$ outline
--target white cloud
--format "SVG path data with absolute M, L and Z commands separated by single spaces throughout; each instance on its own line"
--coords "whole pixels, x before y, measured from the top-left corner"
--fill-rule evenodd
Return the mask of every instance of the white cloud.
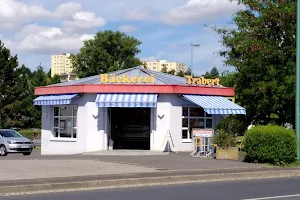
M 84 40 L 93 38 L 93 35 L 89 34 L 89 30 L 97 27 L 101 27 L 105 25 L 105 20 L 92 12 L 86 11 L 83 10 L 81 4 L 72 2 L 58 5 L 55 10 L 47 10 L 41 5 L 35 4 L 29 5 L 16 0 L 0 0 L 0 27 L 4 34 L 5 33 L 4 29 L 7 28 L 13 29 L 18 31 L 13 31 L 11 30 L 5 34 L 2 38 L 6 45 L 17 53 L 22 52 L 30 52 L 40 54 L 49 54 L 67 52 L 77 52 L 82 46 Z M 62 24 L 55 26 L 42 26 L 37 23 L 42 22 L 47 23 L 52 22 Z M 31 24 L 24 27 L 20 27 L 25 24 Z
M 129 32 L 133 32 L 139 29 L 138 28 L 138 27 L 130 25 L 121 25 L 118 29 L 119 31 L 129 33 Z
M 237 4 L 236 0 L 232 1 L 226 0 L 189 0 L 185 5 L 171 10 L 165 15 L 160 19 L 165 23 L 174 25 L 191 24 L 198 23 L 202 22 L 206 20 L 216 19 L 216 18 L 233 14 L 237 9 L 243 8 L 243 6 Z
M 76 31 L 80 32 L 88 30 L 95 27 L 103 27 L 106 23 L 104 19 L 96 15 L 95 13 L 87 11 L 83 11 L 81 4 L 72 2 L 67 3 L 58 5 L 56 9 L 52 11 L 51 10 L 47 10 L 41 5 L 28 5 L 19 1 L 13 0 L 0 0 L 0 27 L 3 29 L 11 29 L 16 28 L 26 23 L 30 22 L 51 21 L 62 22 L 64 28 L 69 31 L 76 32 Z
M 76 52 L 83 46 L 83 41 L 88 39 L 92 39 L 94 36 L 90 34 L 68 34 L 64 33 L 62 29 L 55 27 L 49 27 L 41 26 L 34 24 L 25 27 L 20 33 L 18 37 L 20 37 L 23 33 L 25 36 L 16 41 L 10 40 L 6 41 L 7 46 L 14 50 L 18 52 L 30 52 L 40 54 L 48 54 L 68 52 Z
M 100 17 L 98 17 L 92 12 L 77 12 L 72 15 L 72 19 L 63 22 L 63 27 L 72 32 L 81 31 L 85 31 L 90 29 L 94 27 L 101 27 L 105 25 L 106 23 L 104 19 Z
M 149 8 L 141 8 L 128 12 L 124 13 L 123 15 L 124 19 L 129 20 L 149 20 L 150 18 L 149 12 Z
M 22 24 L 21 20 L 24 22 L 33 20 L 38 19 L 43 19 L 51 16 L 51 12 L 46 10 L 40 5 L 28 5 L 24 3 L 18 1 L 12 0 L 1 0 L 0 3 L 0 27 L 4 29 L 5 28 L 13 28 L 18 25 Z
M 82 8 L 81 4 L 73 2 L 69 2 L 69 3 L 62 4 L 57 7 L 55 11 L 55 15 L 64 19 L 72 19 L 72 15 L 77 12 L 79 12 L 83 9 Z

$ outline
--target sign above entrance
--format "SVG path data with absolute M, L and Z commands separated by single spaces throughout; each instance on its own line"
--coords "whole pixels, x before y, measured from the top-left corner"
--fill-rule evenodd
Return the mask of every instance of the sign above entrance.
M 152 74 L 148 76 L 129 76 L 125 74 L 121 75 L 109 74 L 100 74 L 100 83 L 155 83 L 155 76 L 156 75 Z
M 220 80 L 219 78 L 211 79 L 207 79 L 204 77 L 199 77 L 185 76 L 186 80 L 186 83 L 190 85 L 191 84 L 201 85 L 205 85 L 220 86 Z

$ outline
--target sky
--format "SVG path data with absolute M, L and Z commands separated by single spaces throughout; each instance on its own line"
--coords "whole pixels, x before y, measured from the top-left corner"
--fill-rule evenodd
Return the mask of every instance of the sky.
M 193 72 L 200 75 L 216 66 L 220 72 L 230 69 L 223 65 L 223 58 L 216 53 L 222 48 L 219 36 L 210 28 L 204 25 L 222 27 L 231 22 L 233 14 L 242 7 L 234 1 L 223 0 L 109 0 L 0 0 L 0 39 L 13 55 L 18 54 L 19 64 L 24 64 L 33 70 L 41 63 L 47 71 L 50 69 L 51 55 L 66 53 L 78 53 L 85 39 L 91 39 L 96 32 L 107 30 L 119 30 L 142 41 L 140 48 L 141 52 L 138 56 L 141 60 L 148 61 L 159 59 L 184 63 L 189 67 L 191 63 L 191 43 L 199 43 L 200 47 L 193 47 Z

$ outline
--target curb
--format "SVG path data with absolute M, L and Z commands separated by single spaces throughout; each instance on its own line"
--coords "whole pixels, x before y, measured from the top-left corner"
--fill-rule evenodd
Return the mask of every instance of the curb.
M 175 184 L 198 183 L 206 182 L 229 181 L 238 180 L 261 179 L 277 178 L 290 177 L 300 177 L 300 170 L 278 170 L 276 171 L 272 171 L 233 173 L 217 174 L 195 175 L 190 175 L 168 176 L 158 177 L 136 178 L 123 179 L 105 180 L 88 181 L 76 182 L 56 183 L 40 184 L 28 185 L 6 186 L 0 186 L 0 196 L 22 195 L 27 194 L 47 193 L 58 192 L 62 192 L 81 191 L 86 190 L 109 189 L 117 188 L 140 187 L 148 186 L 167 185 Z

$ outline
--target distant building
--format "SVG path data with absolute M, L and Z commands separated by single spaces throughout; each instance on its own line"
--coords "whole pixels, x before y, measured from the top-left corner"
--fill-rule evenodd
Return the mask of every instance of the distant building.
M 56 74 L 60 75 L 63 74 L 67 74 L 72 73 L 72 65 L 69 52 L 61 55 L 52 55 L 51 58 L 51 77 L 52 77 Z
M 187 70 L 187 69 L 186 65 L 178 62 L 172 62 L 165 60 L 156 60 L 154 61 L 150 61 L 144 62 L 145 66 L 150 70 L 159 71 L 160 73 L 165 66 L 167 69 L 167 71 L 175 70 L 175 73 L 177 73 L 181 71 L 186 72 Z

